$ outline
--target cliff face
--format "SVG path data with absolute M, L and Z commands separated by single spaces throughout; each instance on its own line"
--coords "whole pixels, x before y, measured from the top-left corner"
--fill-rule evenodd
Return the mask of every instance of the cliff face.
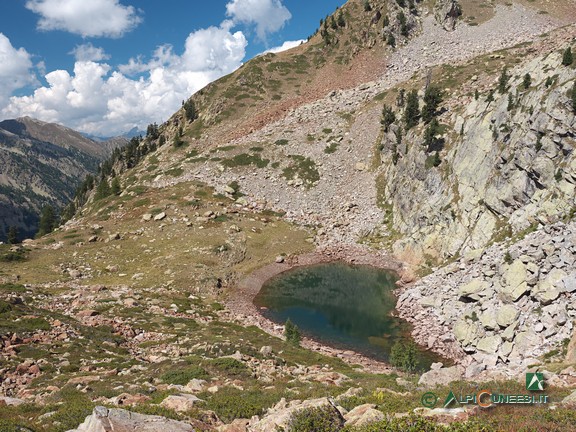
M 107 144 L 95 142 L 70 129 L 54 124 L 46 123 L 29 118 L 14 119 L 0 122 L 0 240 L 5 240 L 8 227 L 13 226 L 18 228 L 20 239 L 32 236 L 37 230 L 38 216 L 43 205 L 48 204 L 58 208 L 66 205 L 74 195 L 75 189 L 87 174 L 95 173 L 100 162 L 107 157 L 111 150 Z
M 426 148 L 423 135 L 425 126 L 421 125 L 410 132 L 398 147 L 395 127 L 383 137 L 383 201 L 393 209 L 392 227 L 402 237 L 393 245 L 396 254 L 421 258 L 428 256 L 442 259 L 485 246 L 492 241 L 505 238 L 539 224 L 548 224 L 569 216 L 575 205 L 576 161 L 574 151 L 576 144 L 576 118 L 570 97 L 576 74 L 575 68 L 561 65 L 562 52 L 553 51 L 506 70 L 510 77 L 502 94 L 496 89 L 498 76 L 474 76 L 471 83 L 451 93 L 446 110 L 439 118 L 445 129 L 435 140 L 437 146 L 444 147 L 439 152 L 441 163 L 435 168 L 431 162 L 435 151 Z M 528 73 L 531 83 L 525 89 L 524 80 Z M 396 164 L 388 155 L 397 151 Z

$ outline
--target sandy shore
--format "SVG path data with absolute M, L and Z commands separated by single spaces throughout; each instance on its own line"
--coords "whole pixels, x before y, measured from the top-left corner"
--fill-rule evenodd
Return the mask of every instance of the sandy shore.
M 376 254 L 372 251 L 362 247 L 341 246 L 319 249 L 311 253 L 287 258 L 281 263 L 274 263 L 264 266 L 242 279 L 230 294 L 226 303 L 234 318 L 244 325 L 255 325 L 272 335 L 281 338 L 283 334 L 283 326 L 273 322 L 261 315 L 260 311 L 253 303 L 254 298 L 258 293 L 265 282 L 271 278 L 293 268 L 337 261 L 360 265 L 368 265 L 396 272 L 401 277 L 405 272 L 404 265 L 388 256 Z M 343 350 L 325 345 L 304 336 L 301 345 L 311 350 L 327 355 L 340 358 L 347 363 L 361 366 L 372 373 L 389 373 L 397 371 L 387 364 L 367 357 L 350 350 Z

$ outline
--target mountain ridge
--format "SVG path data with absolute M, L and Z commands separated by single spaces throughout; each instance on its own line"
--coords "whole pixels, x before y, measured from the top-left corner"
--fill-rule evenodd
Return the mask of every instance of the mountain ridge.
M 82 136 L 80 133 L 55 123 L 48 123 L 28 117 L 0 121 L 0 160 L 2 168 L 0 175 L 0 214 L 1 218 L 0 240 L 5 240 L 9 227 L 18 228 L 20 240 L 33 236 L 37 230 L 41 208 L 45 205 L 50 205 L 56 208 L 63 208 L 73 197 L 76 188 L 88 174 L 96 174 L 99 164 L 109 156 L 114 148 L 127 142 L 124 140 L 111 140 L 100 144 Z

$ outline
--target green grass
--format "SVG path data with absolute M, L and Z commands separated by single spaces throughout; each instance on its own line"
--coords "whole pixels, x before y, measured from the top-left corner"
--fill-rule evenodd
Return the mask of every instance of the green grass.
M 197 365 L 191 365 L 181 369 L 171 370 L 166 372 L 159 377 L 164 382 L 170 384 L 186 385 L 190 381 L 193 379 L 208 379 L 210 376 L 206 370 L 201 367 Z
M 337 150 L 339 146 L 339 144 L 335 142 L 332 142 L 331 144 L 327 146 L 324 150 L 324 153 L 329 154 L 335 153 Z
M 301 179 L 307 187 L 311 187 L 316 182 L 320 180 L 320 175 L 313 160 L 307 157 L 300 155 L 289 155 L 292 160 L 289 166 L 283 169 L 283 175 L 286 179 L 291 180 L 297 178 Z
M 232 159 L 224 159 L 221 164 L 230 168 L 234 167 L 243 166 L 254 165 L 259 168 L 264 168 L 270 163 L 269 159 L 262 159 L 260 155 L 256 154 L 248 154 L 245 153 L 234 156 Z

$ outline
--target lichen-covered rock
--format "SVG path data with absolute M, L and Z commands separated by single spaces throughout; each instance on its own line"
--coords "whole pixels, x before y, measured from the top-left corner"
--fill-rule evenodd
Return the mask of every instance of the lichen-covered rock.
M 506 304 L 499 308 L 496 314 L 496 321 L 499 326 L 505 328 L 509 327 L 517 318 L 519 314 L 519 310 L 514 306 L 510 304 Z
M 109 409 L 101 406 L 97 406 L 91 415 L 76 429 L 68 432 L 108 432 L 112 431 L 125 432 L 163 432 L 167 431 L 176 432 L 194 432 L 195 430 L 191 425 L 185 422 L 168 419 L 160 416 L 140 414 L 121 409 Z
M 425 387 L 432 387 L 440 385 L 447 385 L 452 382 L 462 379 L 464 374 L 464 370 L 462 366 L 457 365 L 450 367 L 431 370 L 421 375 L 418 384 Z
M 526 280 L 527 278 L 527 273 L 526 266 L 519 260 L 515 260 L 506 270 L 503 276 L 504 284 L 501 290 L 503 295 L 512 301 L 516 301 L 529 290 Z
M 367 424 L 377 422 L 383 420 L 385 416 L 382 411 L 377 410 L 375 404 L 365 404 L 354 407 L 351 411 L 344 415 L 345 421 L 346 419 L 345 426 L 363 426 Z

